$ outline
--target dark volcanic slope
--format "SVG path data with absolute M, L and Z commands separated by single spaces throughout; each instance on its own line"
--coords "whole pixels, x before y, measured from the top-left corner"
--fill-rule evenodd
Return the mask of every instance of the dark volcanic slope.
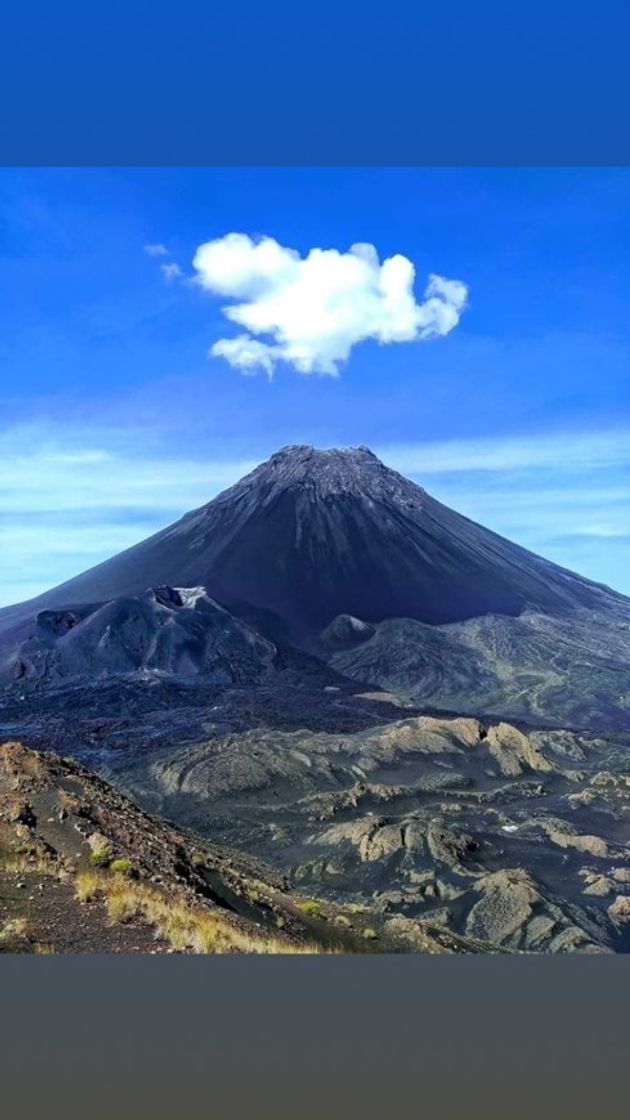
M 55 683 L 76 678 L 95 678 L 141 671 L 185 677 L 202 676 L 208 683 L 258 682 L 270 671 L 276 648 L 245 623 L 215 603 L 202 588 L 177 589 L 162 587 L 151 589 L 141 596 L 121 598 L 90 607 L 40 611 L 34 621 L 26 621 L 0 637 L 0 684 Z
M 458 623 L 432 626 L 410 619 L 391 619 L 370 627 L 341 615 L 322 634 L 319 647 L 331 666 L 352 679 L 379 686 L 413 702 L 443 710 L 489 714 L 557 726 L 608 729 L 630 727 L 630 618 L 628 611 L 609 614 L 581 611 L 561 617 L 526 610 L 518 617 L 490 614 Z
M 455 622 L 491 612 L 516 616 L 526 607 L 557 614 L 580 606 L 597 610 L 628 600 L 541 559 L 448 509 L 419 487 L 385 466 L 366 448 L 322 451 L 304 445 L 284 448 L 225 493 L 144 542 L 32 601 L 0 612 L 0 630 L 39 609 L 89 602 L 94 603 L 142 593 L 150 586 L 203 586 L 222 604 L 259 622 L 258 612 L 273 612 L 295 640 L 315 634 L 343 612 L 372 623 L 400 616 L 434 624 Z

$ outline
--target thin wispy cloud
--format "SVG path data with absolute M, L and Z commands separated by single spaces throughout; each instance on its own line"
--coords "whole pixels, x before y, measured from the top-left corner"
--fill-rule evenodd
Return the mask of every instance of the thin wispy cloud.
M 107 431 L 87 430 L 80 434 L 57 427 L 20 426 L 0 434 L 0 513 L 4 518 L 13 513 L 43 513 L 50 510 L 143 509 L 153 511 L 158 518 L 163 511 L 186 510 L 205 501 L 256 465 L 256 459 L 219 459 L 162 454 L 153 441 L 149 444 L 143 430 Z M 94 443 L 81 446 L 81 439 Z
M 164 263 L 160 266 L 162 274 L 166 280 L 171 280 L 181 278 L 184 274 L 180 266 L 175 262 L 167 262 L 169 263 Z
M 81 432 L 56 425 L 24 425 L 0 432 L 0 606 L 29 598 L 146 537 L 190 509 L 203 504 L 255 466 L 255 460 L 163 455 L 142 430 L 85 430 Z
M 381 261 L 373 244 L 353 244 L 347 252 L 332 248 L 311 248 L 305 256 L 267 236 L 256 240 L 243 233 L 231 233 L 198 246 L 193 262 L 197 283 L 211 295 L 233 301 L 221 307 L 225 318 L 245 331 L 235 337 L 221 338 L 211 348 L 211 355 L 224 359 L 242 374 L 264 371 L 270 378 L 280 361 L 302 374 L 336 375 L 356 344 L 372 339 L 382 345 L 442 338 L 455 328 L 467 303 L 468 290 L 464 282 L 430 273 L 419 302 L 414 294 L 415 270 L 412 261 L 398 253 Z
M 144 252 L 151 257 L 162 257 L 168 255 L 168 250 L 164 244 L 160 243 L 152 243 L 144 245 Z
M 524 472 L 516 478 L 511 474 L 502 480 L 493 476 L 485 476 L 489 484 L 473 487 L 469 476 L 434 476 L 429 488 L 432 495 L 468 516 L 536 551 L 548 554 L 550 545 L 579 538 L 622 539 L 630 537 L 630 492 L 621 487 L 599 489 L 594 479 L 591 491 L 580 486 L 575 491 L 569 479 L 561 496 L 545 487 L 546 478 L 541 479 L 533 472 Z M 580 567 L 577 559 L 573 565 Z
M 391 466 L 425 485 L 433 495 L 473 519 L 541 554 L 596 578 L 603 578 L 580 564 L 580 539 L 605 542 L 626 541 L 630 536 L 630 433 L 622 428 L 596 432 L 558 432 L 549 434 L 397 444 L 378 449 L 380 456 Z M 617 572 L 617 556 L 609 549 L 605 566 Z M 629 581 L 610 577 L 622 589 L 630 592 Z M 629 566 L 620 553 L 619 571 Z
M 542 468 L 551 468 L 563 471 L 588 468 L 596 469 L 630 464 L 629 434 L 627 430 L 615 429 L 596 432 L 561 432 L 543 435 L 444 440 L 437 442 L 406 443 L 382 448 L 381 453 L 391 465 L 405 473 L 419 473 L 428 474 L 465 471 L 501 471 Z
M 595 432 L 557 432 L 552 434 L 398 444 L 376 449 L 386 462 L 426 487 L 434 497 L 469 517 L 546 558 L 630 595 L 630 431 L 619 429 Z

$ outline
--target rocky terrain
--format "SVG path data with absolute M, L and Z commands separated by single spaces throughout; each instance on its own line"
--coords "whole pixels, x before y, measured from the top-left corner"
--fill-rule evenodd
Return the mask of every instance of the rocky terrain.
M 130 683 L 123 689 L 113 683 L 97 690 L 65 689 L 67 710 L 62 717 L 53 694 L 42 695 L 23 729 L 29 742 L 72 752 L 153 814 L 181 822 L 229 853 L 253 853 L 281 876 L 285 889 L 339 908 L 343 915 L 366 914 L 383 950 L 387 936 L 406 939 L 407 949 L 427 944 L 427 924 L 458 940 L 456 952 L 483 945 L 486 951 L 627 951 L 630 947 L 630 739 L 627 734 L 525 728 L 497 720 L 422 714 L 383 692 L 360 693 L 347 684 L 295 689 L 291 698 L 258 685 L 214 689 L 211 696 L 199 685 L 171 692 L 165 708 L 162 688 Z M 0 729 L 6 735 L 20 725 L 20 703 L 15 701 L 14 722 Z
M 621 612 L 610 615 L 580 609 L 559 617 L 528 609 L 516 617 L 493 614 L 446 625 L 432 627 L 412 619 L 390 619 L 369 627 L 353 618 L 353 632 L 343 640 L 338 634 L 349 625 L 347 618 L 335 619 L 320 638 L 319 649 L 329 665 L 344 675 L 394 691 L 411 701 L 455 712 L 479 712 L 548 725 L 590 729 L 630 728 L 630 617 Z
M 209 844 L 204 838 L 142 813 L 130 800 L 78 764 L 50 752 L 40 753 L 13 742 L 0 745 L 0 952 L 78 952 L 299 953 L 372 951 L 380 934 L 367 923 L 368 910 L 348 913 L 327 903 L 287 892 L 285 878 L 256 861 Z M 425 939 L 433 952 L 451 951 L 451 940 L 438 929 L 433 937 L 428 925 Z M 385 945 L 394 952 L 404 946 L 404 938 L 385 934 L 376 914 L 376 924 Z
M 83 783 L 99 782 L 88 796 L 94 829 L 108 835 L 97 806 L 114 798 L 123 819 L 136 813 L 147 829 L 176 831 L 194 869 L 201 853 L 235 923 L 254 920 L 271 937 L 270 921 L 283 920 L 281 940 L 321 945 L 384 951 L 627 952 L 630 946 L 630 601 L 514 546 L 435 502 L 426 492 L 385 467 L 366 449 L 326 452 L 287 448 L 217 499 L 156 536 L 33 602 L 0 611 L 0 738 L 72 756 L 75 762 L 46 759 L 47 781 L 69 780 L 74 766 Z M 108 918 L 109 893 L 121 881 L 110 873 L 90 905 L 121 950 L 138 923 L 137 949 L 156 941 L 141 904 L 120 930 Z M 256 860 L 256 877 L 275 900 L 272 915 L 234 900 L 232 874 L 249 880 Z M 109 836 L 112 858 L 130 861 L 144 887 L 165 872 L 114 833 Z M 88 913 L 65 880 L 51 877 L 79 916 Z M 36 823 L 16 822 L 54 848 L 31 797 Z M 32 768 L 28 749 L 10 747 L 13 783 L 21 762 Z M 85 834 L 68 875 L 89 870 Z

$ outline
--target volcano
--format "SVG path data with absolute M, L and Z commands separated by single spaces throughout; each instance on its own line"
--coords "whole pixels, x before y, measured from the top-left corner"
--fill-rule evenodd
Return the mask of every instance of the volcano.
M 205 587 L 213 600 L 267 632 L 301 645 L 326 628 L 339 614 L 355 617 L 371 624 L 392 618 L 406 618 L 433 625 L 459 622 L 486 614 L 517 616 L 527 609 L 562 615 L 577 608 L 601 611 L 625 599 L 610 590 L 552 564 L 471 521 L 438 502 L 422 488 L 386 466 L 367 448 L 319 450 L 309 446 L 289 446 L 278 452 L 228 490 L 150 538 L 29 602 L 0 612 L 0 630 L 41 610 L 142 595 L 149 587 Z
M 117 859 L 172 885 L 171 855 L 178 843 L 177 898 L 186 865 L 184 840 L 156 829 L 155 813 L 256 864 L 254 892 L 224 880 L 225 865 L 209 861 L 207 886 L 243 920 L 261 921 L 288 888 L 308 888 L 309 897 L 287 902 L 290 913 L 309 917 L 325 939 L 340 929 L 346 938 L 427 951 L 626 952 L 630 950 L 630 847 L 628 840 L 630 721 L 630 599 L 550 563 L 448 509 L 362 447 L 342 450 L 294 446 L 281 450 L 230 489 L 154 536 L 28 603 L 0 611 L 0 732 L 31 747 L 68 755 L 139 800 L 143 817 L 57 760 L 10 746 L 4 846 L 23 843 L 25 893 L 9 878 L 5 888 L 18 919 L 26 892 L 32 899 L 31 923 L 45 918 L 29 853 L 61 850 L 90 861 L 86 847 L 66 846 L 101 799 L 105 810 L 94 820 Z M 75 787 L 86 789 L 80 804 L 53 817 L 58 779 Z M 44 894 L 63 906 L 52 926 L 75 922 L 77 904 L 46 880 Z M 115 934 L 104 907 L 94 945 L 130 944 L 130 934 Z M 260 859 L 275 869 L 271 894 L 260 893 L 268 879 Z M 186 907 L 199 905 L 189 890 Z

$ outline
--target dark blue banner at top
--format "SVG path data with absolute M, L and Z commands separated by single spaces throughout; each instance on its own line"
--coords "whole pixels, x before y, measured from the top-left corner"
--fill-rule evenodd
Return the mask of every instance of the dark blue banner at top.
M 530 0 L 526 3 L 399 0 L 373 5 L 346 0 L 220 4 L 193 0 L 113 0 L 85 4 L 82 0 L 28 1 L 5 8 L 0 35 L 0 160 L 5 164 L 110 165 L 531 165 L 622 164 L 628 162 L 627 104 L 628 7 L 619 0 L 602 0 L 596 5 Z

